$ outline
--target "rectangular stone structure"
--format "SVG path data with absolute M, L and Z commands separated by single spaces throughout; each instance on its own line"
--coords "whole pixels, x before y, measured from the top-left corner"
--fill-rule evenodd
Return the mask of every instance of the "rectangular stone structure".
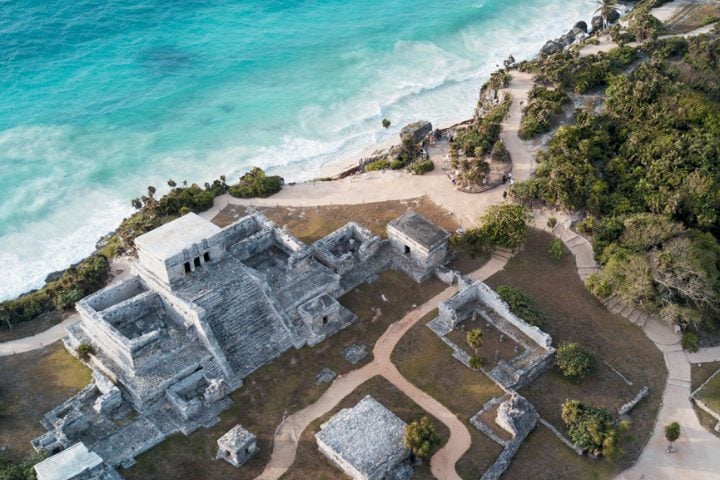
M 321 426 L 321 430 L 315 434 L 319 450 L 345 473 L 355 480 L 382 480 L 402 462 L 409 457 L 410 452 L 403 444 L 404 430 L 406 423 L 368 394 L 354 407 L 341 410 Z
M 248 431 L 238 424 L 225 434 L 218 440 L 218 450 L 216 458 L 225 460 L 236 468 L 240 467 L 259 451 L 255 435 Z
M 122 480 L 121 476 L 113 469 L 104 463 L 103 459 L 94 452 L 88 450 L 84 443 L 79 442 L 57 454 L 47 458 L 34 466 L 36 474 L 38 480 Z
M 434 224 L 421 215 L 410 211 L 387 224 L 388 239 L 396 251 L 411 258 L 420 266 L 426 268 L 434 268 L 442 265 L 447 261 L 448 253 L 448 241 L 450 234 L 440 227 Z

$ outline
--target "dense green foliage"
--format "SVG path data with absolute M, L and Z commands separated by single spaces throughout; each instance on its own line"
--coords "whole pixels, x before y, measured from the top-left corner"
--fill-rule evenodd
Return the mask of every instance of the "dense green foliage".
M 428 159 L 429 160 L 423 160 L 414 162 L 410 167 L 410 171 L 415 174 L 422 175 L 426 173 L 434 170 L 434 164 L 432 160 Z
M 550 244 L 549 250 L 548 252 L 549 256 L 555 260 L 560 260 L 564 254 L 565 251 L 564 246 L 562 241 L 558 239 L 554 239 Z
M 37 478 L 33 467 L 37 463 L 43 460 L 47 455 L 43 453 L 35 453 L 23 459 L 20 463 L 15 464 L 9 461 L 4 460 L 0 460 L 0 480 L 34 480 Z
M 680 435 L 680 426 L 678 422 L 672 422 L 664 427 L 665 439 L 672 443 L 679 439 Z
M 475 370 L 480 370 L 485 364 L 485 360 L 482 356 L 478 355 L 473 355 L 469 358 L 468 365 L 469 367 Z
M 499 247 L 513 250 L 518 248 L 526 241 L 528 232 L 527 222 L 529 215 L 525 207 L 518 205 L 497 205 L 490 207 L 481 219 L 482 227 L 468 231 L 465 240 L 471 247 L 478 249 L 486 247 Z
M 699 338 L 695 333 L 691 332 L 685 332 L 682 337 L 681 344 L 684 349 L 692 353 L 697 352 L 699 348 Z
M 535 84 L 528 94 L 528 103 L 524 109 L 518 134 L 523 139 L 531 139 L 539 134 L 544 133 L 550 130 L 551 126 L 552 117 L 561 113 L 563 105 L 570 102 L 570 97 L 561 89 L 550 89 L 546 87 Z
M 582 404 L 576 400 L 568 400 L 562 404 L 562 418 L 567 426 L 567 434 L 571 441 L 590 454 L 611 457 L 617 452 L 617 446 L 619 439 L 619 432 L 612 414 L 607 409 Z
M 544 313 L 540 310 L 536 303 L 530 296 L 511 286 L 503 285 L 496 289 L 497 293 L 504 302 L 508 304 L 511 312 L 531 325 L 536 326 L 541 326 L 546 318 Z
M 484 332 L 480 328 L 476 328 L 469 331 L 466 336 L 466 340 L 469 346 L 474 350 L 477 356 L 477 350 L 482 347 L 484 340 Z
M 403 442 L 404 446 L 410 449 L 414 456 L 420 458 L 427 458 L 440 443 L 440 438 L 436 433 L 434 425 L 427 416 L 423 416 L 418 420 L 416 420 L 406 426 L 404 431 Z
M 240 177 L 238 184 L 230 186 L 229 192 L 233 197 L 242 198 L 267 197 L 281 190 L 284 183 L 283 177 L 277 176 L 267 176 L 264 171 L 257 167 L 255 167 Z
M 557 349 L 555 357 L 555 363 L 565 377 L 572 377 L 583 378 L 595 368 L 596 362 L 594 353 L 589 349 L 577 343 L 571 342 L 563 342 Z
M 559 128 L 541 154 L 535 178 L 512 187 L 512 194 L 521 201 L 537 201 L 553 206 L 584 212 L 589 216 L 578 227 L 593 235 L 595 252 L 604 269 L 585 283 L 599 296 L 618 295 L 628 303 L 656 312 L 668 321 L 695 329 L 720 323 L 720 248 L 716 240 L 720 231 L 720 100 L 720 40 L 717 35 L 702 35 L 687 40 L 680 38 L 656 41 L 645 46 L 646 59 L 627 72 L 610 67 L 600 76 L 607 85 L 604 111 L 599 114 L 577 112 L 573 124 Z M 559 69 L 552 59 L 536 68 L 567 88 L 577 89 L 577 76 L 567 75 L 599 61 L 590 56 L 577 60 L 570 59 Z M 635 50 L 624 48 L 609 52 L 609 58 L 639 59 Z
M 76 352 L 78 356 L 81 360 L 86 361 L 89 359 L 90 355 L 94 354 L 95 352 L 94 348 L 90 344 L 82 343 L 76 347 Z
M 109 274 L 109 263 L 106 257 L 101 255 L 94 255 L 69 268 L 62 273 L 58 279 L 48 283 L 42 288 L 13 300 L 3 301 L 0 305 L 0 324 L 5 327 L 11 328 L 18 323 L 28 321 L 55 309 L 63 310 L 74 307 L 75 302 L 83 297 L 104 287 Z
M 505 163 L 511 162 L 511 156 L 502 140 L 497 140 L 494 145 L 490 153 L 490 157 L 495 161 Z

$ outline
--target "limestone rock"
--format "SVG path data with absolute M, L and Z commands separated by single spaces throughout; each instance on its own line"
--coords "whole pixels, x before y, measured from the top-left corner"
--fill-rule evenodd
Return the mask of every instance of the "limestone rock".
M 591 24 L 593 32 L 594 31 L 603 29 L 603 21 L 602 16 L 599 15 L 592 18 Z M 617 22 L 620 18 L 620 14 L 617 10 L 612 10 L 608 17 L 608 24 L 610 25 Z
M 406 142 L 407 138 L 411 140 L 413 144 L 420 144 L 432 131 L 432 124 L 427 121 L 419 121 L 402 127 L 400 135 L 402 141 Z

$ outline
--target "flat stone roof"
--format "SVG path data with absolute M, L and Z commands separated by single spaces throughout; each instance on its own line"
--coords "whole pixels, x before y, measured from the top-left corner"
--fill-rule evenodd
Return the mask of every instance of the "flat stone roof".
M 238 424 L 218 439 L 218 446 L 236 451 L 245 448 L 247 443 L 256 439 L 255 435 L 245 429 L 239 424 Z
M 73 478 L 83 472 L 88 471 L 99 466 L 103 461 L 101 457 L 95 453 L 88 450 L 84 443 L 79 442 L 66 449 L 61 452 L 50 457 L 35 465 L 35 468 L 38 480 L 65 480 Z
M 414 212 L 410 211 L 387 224 L 411 238 L 424 247 L 429 248 L 446 239 L 451 235 L 447 231 L 431 222 L 421 215 Z
M 182 252 L 186 248 L 218 234 L 222 229 L 216 225 L 202 218 L 194 213 L 189 213 L 140 236 L 135 239 L 135 245 L 146 253 L 162 260 L 170 258 Z
M 363 475 L 370 475 L 379 467 L 385 464 L 389 460 L 403 455 L 407 450 L 403 445 L 403 436 L 406 423 L 369 395 L 364 398 L 354 407 L 341 410 L 328 421 L 321 426 L 321 430 L 315 434 L 317 441 L 323 443 L 337 455 Z

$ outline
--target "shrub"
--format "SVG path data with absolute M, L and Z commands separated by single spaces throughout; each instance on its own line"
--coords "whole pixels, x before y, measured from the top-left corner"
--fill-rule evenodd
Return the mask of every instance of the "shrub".
M 54 305 L 59 309 L 63 310 L 68 309 L 74 307 L 75 303 L 84 297 L 83 290 L 76 287 L 74 287 L 67 290 L 60 292 L 55 298 Z
M 699 341 L 698 337 L 695 333 L 691 332 L 685 332 L 682 337 L 681 343 L 683 348 L 684 349 L 690 352 L 696 352 L 699 348 Z
M 480 328 L 476 328 L 469 331 L 466 336 L 466 340 L 469 346 L 474 349 L 476 355 L 479 348 L 481 348 L 483 344 L 484 340 L 484 333 Z
M 557 219 L 553 216 L 552 216 L 548 218 L 547 225 L 550 229 L 554 229 L 554 228 L 557 224 Z
M 554 239 L 550 244 L 549 251 L 549 256 L 555 260 L 560 260 L 564 253 L 564 246 L 562 241 L 558 239 Z
M 668 441 L 672 443 L 679 439 L 680 435 L 680 426 L 678 422 L 672 422 L 664 427 L 664 431 L 665 437 Z
M 391 121 L 386 118 L 382 120 L 382 126 L 386 129 L 390 127 L 391 125 Z
M 382 170 L 388 169 L 391 166 L 389 161 L 384 159 L 379 159 L 381 160 L 376 160 L 367 164 L 366 164 L 364 168 L 366 172 Z
M 619 433 L 612 414 L 607 409 L 582 404 L 576 400 L 568 400 L 562 404 L 561 416 L 567 427 L 567 434 L 571 441 L 584 450 L 594 455 L 604 455 L 611 458 L 616 451 L 619 438 Z
M 428 159 L 428 160 L 414 162 L 409 169 L 415 174 L 422 175 L 433 170 L 434 170 L 434 164 L 432 160 Z
M 394 170 L 398 170 L 402 169 L 405 165 L 405 162 L 400 159 L 395 159 L 390 162 L 390 168 Z
M 520 138 L 528 140 L 540 134 L 550 130 L 552 118 L 562 112 L 562 106 L 570 101 L 569 96 L 561 89 L 551 89 L 535 84 L 528 94 L 528 103 L 524 109 L 518 134 Z
M 569 377 L 583 378 L 595 368 L 596 361 L 593 352 L 587 348 L 577 343 L 567 342 L 563 342 L 557 350 L 555 360 L 556 364 L 564 376 Z
M 242 198 L 267 197 L 281 190 L 284 182 L 283 178 L 279 176 L 267 176 L 262 169 L 255 167 L 241 177 L 239 183 L 229 187 L 229 192 L 233 197 Z
M 496 247 L 500 247 L 513 250 L 518 248 L 526 241 L 528 228 L 527 223 L 529 216 L 527 210 L 522 205 L 497 205 L 489 208 L 487 212 L 481 219 L 482 227 L 469 231 L 468 235 L 474 237 L 474 242 Z
M 36 452 L 26 457 L 19 463 L 15 464 L 8 460 L 4 459 L 0 459 L 0 480 L 36 480 L 36 473 L 33 466 L 47 457 L 47 453 L 43 450 L 39 452 Z
M 497 293 L 504 302 L 507 303 L 512 313 L 524 320 L 529 324 L 535 326 L 541 326 L 545 319 L 545 315 L 537 306 L 535 302 L 532 298 L 515 288 L 510 286 L 502 285 L 497 288 Z
M 84 361 L 87 361 L 91 355 L 95 353 L 94 347 L 92 345 L 84 343 L 80 343 L 77 347 L 75 351 L 80 359 Z
M 494 144 L 490 153 L 492 159 L 498 162 L 507 163 L 511 161 L 510 155 L 503 141 L 499 138 Z
M 479 370 L 484 366 L 485 362 L 485 358 L 479 355 L 472 355 L 469 359 L 469 367 L 475 370 Z
M 612 289 L 609 283 L 605 279 L 601 279 L 597 274 L 591 274 L 584 282 L 587 289 L 592 293 L 599 298 L 603 299 L 609 297 L 612 293 Z
M 405 427 L 403 438 L 403 445 L 411 450 L 411 452 L 415 457 L 422 458 L 427 458 L 432 454 L 434 450 L 440 443 L 440 438 L 436 433 L 434 425 L 426 415 L 412 422 Z

